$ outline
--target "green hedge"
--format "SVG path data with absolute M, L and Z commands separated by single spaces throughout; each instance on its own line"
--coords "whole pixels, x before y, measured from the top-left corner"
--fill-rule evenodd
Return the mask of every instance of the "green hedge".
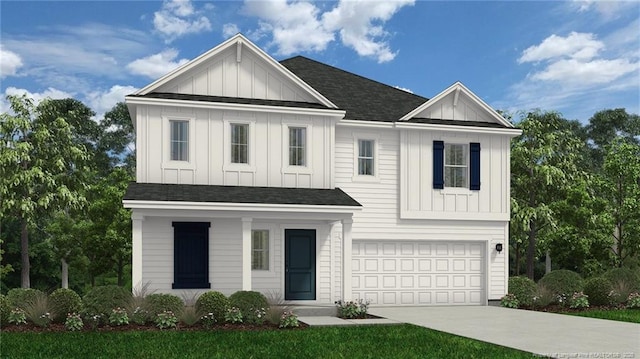
M 225 314 L 230 306 L 229 300 L 223 293 L 216 291 L 210 291 L 206 292 L 199 296 L 196 302 L 196 308 L 203 316 L 209 313 L 213 313 L 214 317 L 217 322 L 224 322 Z
M 90 315 L 100 315 L 104 318 L 108 318 L 114 308 L 126 308 L 132 299 L 131 293 L 124 288 L 114 285 L 108 285 L 95 287 L 88 291 L 83 298 L 83 313 Z
M 54 322 L 64 322 L 68 313 L 79 313 L 82 308 L 82 301 L 80 296 L 74 291 L 70 289 L 60 288 L 49 295 L 49 303 L 52 313 L 52 318 Z
M 555 295 L 559 296 L 563 296 L 566 298 L 570 298 L 575 292 L 582 292 L 584 288 L 583 279 L 578 273 L 568 270 L 556 270 L 547 274 L 542 278 L 540 279 L 539 283 L 549 290 Z
M 517 299 L 520 306 L 531 306 L 533 303 L 533 298 L 536 294 L 536 283 L 532 280 L 526 277 L 519 276 L 517 277 L 510 277 L 508 283 L 508 292 L 514 295 Z

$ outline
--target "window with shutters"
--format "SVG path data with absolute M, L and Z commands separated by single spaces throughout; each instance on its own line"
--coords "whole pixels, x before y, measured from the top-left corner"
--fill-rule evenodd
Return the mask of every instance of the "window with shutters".
M 453 143 L 445 143 L 442 141 L 433 141 L 433 189 L 456 188 L 467 188 L 471 190 L 480 190 L 480 143 L 459 144 Z
M 450 144 L 446 143 L 444 150 L 444 186 L 449 187 L 466 188 L 468 185 L 468 146 L 461 144 Z

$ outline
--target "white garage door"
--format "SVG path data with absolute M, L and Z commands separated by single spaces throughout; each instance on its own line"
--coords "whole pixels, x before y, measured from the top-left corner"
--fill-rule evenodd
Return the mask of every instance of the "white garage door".
M 410 242 L 388 241 L 353 241 L 352 266 L 353 277 L 352 282 L 354 298 L 369 300 L 372 305 L 476 305 L 483 304 L 485 299 L 484 278 L 484 244 L 479 242 L 428 242 L 422 241 Z

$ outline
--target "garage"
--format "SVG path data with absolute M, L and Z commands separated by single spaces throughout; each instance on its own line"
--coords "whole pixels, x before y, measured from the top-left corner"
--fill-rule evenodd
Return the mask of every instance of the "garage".
M 485 284 L 485 242 L 463 242 L 453 241 L 443 242 L 421 241 L 354 241 L 352 257 L 352 285 L 354 298 L 361 298 L 367 300 L 373 305 L 481 305 L 486 303 Z

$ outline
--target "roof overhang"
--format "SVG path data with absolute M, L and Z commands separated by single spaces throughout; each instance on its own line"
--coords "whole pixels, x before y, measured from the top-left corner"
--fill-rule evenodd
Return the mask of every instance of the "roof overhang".
M 217 202 L 194 202 L 172 201 L 155 201 L 133 200 L 123 200 L 123 204 L 125 208 L 137 209 L 168 210 L 197 210 L 214 211 L 237 212 L 284 212 L 338 214 L 351 214 L 357 211 L 361 211 L 363 207 L 357 206 L 318 205 L 282 204 L 239 203 Z
M 165 106 L 189 108 L 211 109 L 216 110 L 243 111 L 270 113 L 276 113 L 298 115 L 309 115 L 316 116 L 335 117 L 340 119 L 344 117 L 346 113 L 344 110 L 295 107 L 277 106 L 231 103 L 225 102 L 210 102 L 176 99 L 153 98 L 134 96 L 125 96 L 127 105 L 144 105 Z
M 405 122 L 383 122 L 369 121 L 347 120 L 341 120 L 335 125 L 339 126 L 365 128 L 384 129 L 399 129 L 422 130 L 445 132 L 474 133 L 508 135 L 506 136 L 515 137 L 522 134 L 522 130 L 515 128 L 505 128 L 487 127 L 464 125 L 452 125 L 436 124 Z

